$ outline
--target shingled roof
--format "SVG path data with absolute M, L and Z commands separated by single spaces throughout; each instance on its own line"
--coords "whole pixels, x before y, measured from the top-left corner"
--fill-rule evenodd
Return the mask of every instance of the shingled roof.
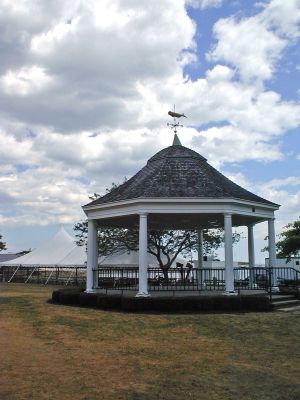
M 179 144 L 174 144 L 155 154 L 139 172 L 130 179 L 104 196 L 88 204 L 88 206 L 128 200 L 130 199 L 153 198 L 178 198 L 221 199 L 231 198 L 278 206 L 277 205 L 246 190 L 230 180 L 207 163 L 206 159 L 196 152 Z

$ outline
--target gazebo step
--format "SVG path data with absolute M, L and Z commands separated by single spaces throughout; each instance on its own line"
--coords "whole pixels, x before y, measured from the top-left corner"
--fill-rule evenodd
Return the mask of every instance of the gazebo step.
M 273 295 L 272 298 L 272 303 L 282 302 L 290 300 L 295 300 L 295 296 L 291 294 L 285 295 L 280 294 L 278 295 Z
M 300 312 L 300 304 L 292 307 L 285 307 L 277 309 L 276 311 L 285 312 L 293 312 L 295 311 Z
M 281 310 L 279 309 L 285 308 L 297 306 L 300 306 L 300 301 L 294 298 L 295 299 L 288 300 L 278 301 L 274 303 L 273 304 L 273 305 L 276 310 Z

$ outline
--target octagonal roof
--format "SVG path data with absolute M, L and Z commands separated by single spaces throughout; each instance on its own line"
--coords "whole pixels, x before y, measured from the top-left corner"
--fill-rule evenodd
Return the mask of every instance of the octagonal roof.
M 278 207 L 278 205 L 269 201 L 250 192 L 233 182 L 218 171 L 209 164 L 206 159 L 195 151 L 183 146 L 179 142 L 160 151 L 150 158 L 145 166 L 130 179 L 109 193 L 89 203 L 87 206 L 98 205 L 134 199 L 169 198 L 188 198 L 211 199 L 227 199 L 231 198 L 271 205 Z

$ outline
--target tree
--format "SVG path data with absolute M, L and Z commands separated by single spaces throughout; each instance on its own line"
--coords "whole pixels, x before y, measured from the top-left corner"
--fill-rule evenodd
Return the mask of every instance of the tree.
M 6 243 L 2 241 L 2 236 L 0 233 L 0 251 L 6 250 Z
M 284 227 L 284 231 L 279 235 L 282 238 L 276 244 L 278 257 L 287 258 L 288 262 L 292 256 L 296 256 L 300 254 L 300 216 L 297 220 L 288 224 Z
M 164 272 L 167 272 L 179 254 L 186 255 L 190 255 L 192 251 L 197 251 L 198 239 L 197 231 L 193 230 L 159 230 L 161 231 L 150 230 L 148 234 L 148 252 L 156 257 L 159 265 Z M 100 255 L 108 255 L 120 250 L 129 251 L 138 251 L 138 240 L 139 234 L 138 230 L 119 228 L 100 228 L 98 231 L 98 247 Z M 215 229 L 213 230 L 204 230 L 203 234 L 204 244 L 203 246 L 204 254 L 210 254 L 224 243 L 224 231 L 221 229 Z M 76 242 L 79 245 L 87 245 L 87 232 L 88 230 L 87 221 L 82 221 L 74 225 L 75 235 L 77 239 Z M 234 232 L 233 241 L 236 242 L 240 240 L 240 234 Z

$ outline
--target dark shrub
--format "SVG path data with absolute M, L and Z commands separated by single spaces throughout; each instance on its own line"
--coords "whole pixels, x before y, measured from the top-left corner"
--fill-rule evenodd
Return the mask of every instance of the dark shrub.
M 203 298 L 191 297 L 158 297 L 136 298 L 131 298 L 123 297 L 122 300 L 122 310 L 129 312 L 149 312 L 147 311 L 155 312 L 172 313 L 181 312 L 185 313 L 188 312 L 211 311 L 213 308 L 213 303 L 212 298 L 208 298 L 204 297 Z
M 82 292 L 79 296 L 79 303 L 81 306 L 85 306 L 96 307 L 97 305 L 97 301 L 98 295 L 95 293 L 89 293 Z
M 213 311 L 214 307 L 214 302 L 212 297 L 208 296 L 198 297 L 196 304 L 196 307 L 197 311 L 204 312 L 206 312 Z
M 241 300 L 241 296 L 235 295 L 229 296 L 223 295 L 225 296 L 214 296 L 213 301 L 213 305 L 214 311 L 237 311 L 241 310 L 242 306 Z
M 60 291 L 58 290 L 54 290 L 56 291 L 53 291 L 52 295 L 52 299 L 53 303 L 59 303 L 59 299 Z
M 62 288 L 57 290 L 52 293 L 52 298 L 53 302 L 64 304 L 79 304 L 79 297 L 80 293 L 85 289 L 78 287 L 75 288 L 73 287 L 71 288 Z
M 55 303 L 78 305 L 94 307 L 106 310 L 121 310 L 129 312 L 150 312 L 173 313 L 179 312 L 183 313 L 192 312 L 198 313 L 205 312 L 214 312 L 223 311 L 227 312 L 246 311 L 270 311 L 272 307 L 268 296 L 264 295 L 212 296 L 168 297 L 123 297 L 117 294 L 113 295 L 108 295 L 93 293 L 85 293 L 83 288 L 63 288 L 56 290 L 52 293 L 52 301 Z
M 123 311 L 132 312 L 139 312 L 150 311 L 151 309 L 151 304 L 158 298 L 144 297 L 146 298 L 141 297 L 137 298 L 138 297 L 131 297 L 133 298 L 127 297 L 123 297 L 122 299 L 121 306 Z
M 62 304 L 78 305 L 79 304 L 79 300 L 80 292 L 73 292 L 70 291 L 66 292 L 61 292 L 59 296 L 59 302 Z
M 156 312 L 168 312 L 166 313 L 173 312 L 178 312 L 178 304 L 176 304 L 176 301 L 174 297 L 156 297 L 158 298 L 153 298 L 151 304 L 151 310 L 155 311 Z
M 197 304 L 199 300 L 198 298 L 193 296 L 194 297 L 186 297 L 180 298 L 182 297 L 174 298 L 174 307 L 176 312 L 193 312 L 197 311 Z
M 97 307 L 103 309 L 117 309 L 121 310 L 121 299 L 122 299 L 121 295 L 108 295 L 110 296 L 102 295 L 98 295 L 97 298 Z
M 241 297 L 242 303 L 242 309 L 246 311 L 269 311 L 273 308 L 271 304 L 268 296 L 259 295 L 257 296 L 246 295 Z

